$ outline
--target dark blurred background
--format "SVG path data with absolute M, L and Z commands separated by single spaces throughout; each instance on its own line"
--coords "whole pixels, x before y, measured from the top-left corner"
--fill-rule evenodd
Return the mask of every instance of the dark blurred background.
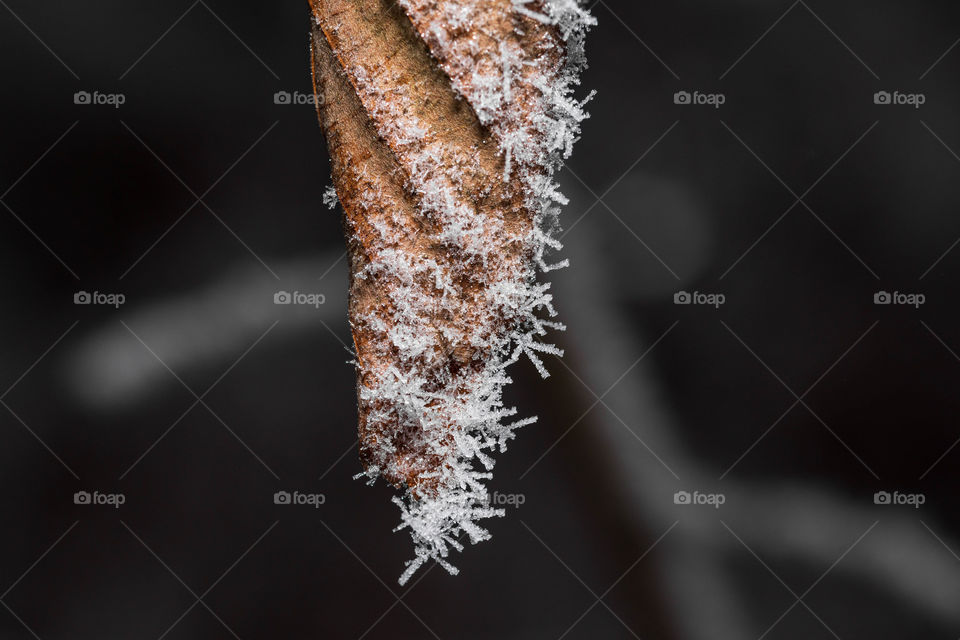
M 692 638 L 956 638 L 960 633 L 960 517 L 956 505 L 958 443 L 960 211 L 960 10 L 951 2 L 601 2 L 591 7 L 599 22 L 589 38 L 584 88 L 598 90 L 576 152 L 559 178 L 571 200 L 563 215 L 570 268 L 551 275 L 566 332 L 556 338 L 568 356 L 546 362 L 554 376 L 542 382 L 529 362 L 516 366 L 509 398 L 523 414 L 540 416 L 499 459 L 492 485 L 508 514 L 488 523 L 494 539 L 452 558 L 460 576 L 428 567 L 402 589 L 395 583 L 412 548 L 386 486 L 356 482 L 354 383 L 346 318 L 346 268 L 338 214 L 320 202 L 329 177 L 325 145 L 310 103 L 307 3 L 0 1 L 3 139 L 0 166 L 2 292 L 0 608 L 0 638 Z M 273 304 L 279 291 L 324 294 L 320 306 Z M 323 497 L 320 506 L 274 504 L 279 491 Z

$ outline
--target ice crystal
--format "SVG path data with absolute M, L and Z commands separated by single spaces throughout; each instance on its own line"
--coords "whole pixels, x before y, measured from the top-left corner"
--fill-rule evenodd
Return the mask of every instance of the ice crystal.
M 333 185 L 328 185 L 325 189 L 322 196 L 322 203 L 330 209 L 333 209 L 337 206 L 338 202 L 336 191 Z

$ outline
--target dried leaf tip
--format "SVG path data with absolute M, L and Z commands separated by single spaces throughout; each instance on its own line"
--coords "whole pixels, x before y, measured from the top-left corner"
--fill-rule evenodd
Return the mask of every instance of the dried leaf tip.
M 505 370 L 525 354 L 545 378 L 548 373 L 538 354 L 563 355 L 555 346 L 541 341 L 550 329 L 560 330 L 548 284 L 538 280 L 538 273 L 566 266 L 566 261 L 548 265 L 546 255 L 561 248 L 557 235 L 559 206 L 566 202 L 553 178 L 578 138 L 586 101 L 573 97 L 584 64 L 583 37 L 594 20 L 575 0 L 311 0 L 314 17 L 312 52 L 318 111 L 330 151 L 336 196 L 342 204 L 351 265 L 350 316 L 357 357 L 360 451 L 367 479 L 383 478 L 403 490 L 400 529 L 408 529 L 416 549 L 399 581 L 403 584 L 426 560 L 434 559 L 452 573 L 449 550 L 461 550 L 464 536 L 474 544 L 490 537 L 476 522 L 504 513 L 492 507 L 485 483 L 494 464 L 492 453 L 505 450 L 516 429 L 535 420 L 507 421 L 517 410 L 503 405 L 502 390 L 510 381 Z

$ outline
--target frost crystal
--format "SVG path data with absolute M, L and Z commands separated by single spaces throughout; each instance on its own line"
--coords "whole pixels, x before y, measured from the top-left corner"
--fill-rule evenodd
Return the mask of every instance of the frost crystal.
M 417 66 L 404 71 L 388 65 L 373 67 L 341 54 L 340 59 L 362 105 L 401 169 L 404 189 L 416 198 L 418 228 L 411 230 L 404 204 L 387 193 L 373 168 L 356 162 L 348 167 L 358 188 L 350 196 L 380 221 L 351 228 L 364 236 L 364 255 L 354 259 L 354 283 L 380 283 L 378 295 L 351 306 L 354 335 L 358 342 L 359 401 L 361 408 L 361 454 L 370 483 L 380 477 L 406 489 L 404 498 L 394 498 L 402 513 L 398 530 L 408 530 L 416 551 L 399 580 L 402 585 L 428 560 L 435 560 L 453 574 L 458 570 L 447 560 L 451 550 L 460 551 L 465 540 L 475 543 L 490 537 L 477 522 L 504 513 L 492 507 L 485 483 L 491 476 L 494 451 L 504 451 L 517 428 L 535 422 L 535 417 L 511 421 L 517 410 L 503 405 L 502 390 L 510 381 L 505 370 L 524 355 L 545 378 L 548 373 L 538 354 L 563 355 L 557 347 L 541 341 L 549 329 L 560 330 L 548 284 L 538 281 L 538 274 L 567 265 L 546 263 L 546 253 L 562 248 L 556 237 L 558 206 L 566 202 L 553 178 L 578 138 L 586 101 L 573 97 L 584 65 L 583 38 L 593 19 L 575 0 L 397 0 L 460 100 L 467 102 L 493 146 L 471 140 L 452 118 L 444 124 L 454 133 L 438 130 L 423 107 L 426 88 L 409 80 Z M 341 23 L 327 29 L 332 42 L 352 46 L 348 25 Z M 490 164 L 502 166 L 502 176 L 489 176 Z M 397 203 L 385 212 L 384 201 Z
M 333 209 L 337 206 L 338 200 L 335 188 L 331 185 L 328 185 L 325 189 L 322 196 L 322 201 L 325 206 L 329 209 Z

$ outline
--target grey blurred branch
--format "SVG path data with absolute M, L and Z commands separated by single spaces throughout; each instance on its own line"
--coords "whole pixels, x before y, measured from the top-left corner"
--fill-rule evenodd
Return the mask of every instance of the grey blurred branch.
M 960 622 L 960 561 L 951 556 L 960 546 L 953 538 L 892 512 L 851 503 L 825 490 L 794 486 L 764 487 L 726 480 L 723 517 L 737 537 L 718 525 L 717 516 L 692 508 L 680 513 L 672 503 L 672 494 L 677 488 L 715 485 L 715 475 L 680 442 L 678 422 L 662 400 L 659 382 L 649 358 L 629 367 L 651 342 L 624 316 L 611 272 L 629 243 L 604 242 L 618 251 L 601 251 L 594 227 L 586 221 L 565 242 L 573 266 L 555 279 L 567 330 L 569 364 L 588 388 L 601 390 L 612 372 L 630 371 L 603 400 L 620 420 L 604 411 L 593 433 L 618 481 L 620 510 L 632 521 L 638 540 L 680 519 L 681 523 L 663 544 L 663 575 L 678 624 L 687 638 L 710 640 L 756 637 L 759 624 L 751 618 L 744 595 L 737 590 L 729 556 L 785 557 L 821 572 L 833 566 L 844 547 L 880 521 L 851 554 L 835 565 L 835 571 L 887 590 L 890 595 L 941 621 Z M 273 297 L 278 285 L 255 270 L 233 272 L 205 287 L 138 310 L 126 319 L 175 371 L 187 371 L 233 355 L 278 317 Z M 68 381 L 75 395 L 88 405 L 105 410 L 143 401 L 154 392 L 156 381 L 169 375 L 160 363 L 130 336 L 120 323 L 108 323 L 89 333 L 67 360 Z M 280 265 L 285 290 L 323 291 L 327 301 L 320 307 L 285 307 L 278 332 L 290 335 L 327 330 L 339 341 L 329 325 L 343 322 L 346 311 L 346 265 L 335 253 Z M 690 202 L 672 203 L 685 209 L 684 225 L 690 226 L 695 218 Z M 587 404 L 595 398 L 583 389 Z M 698 265 L 692 260 L 686 272 Z

